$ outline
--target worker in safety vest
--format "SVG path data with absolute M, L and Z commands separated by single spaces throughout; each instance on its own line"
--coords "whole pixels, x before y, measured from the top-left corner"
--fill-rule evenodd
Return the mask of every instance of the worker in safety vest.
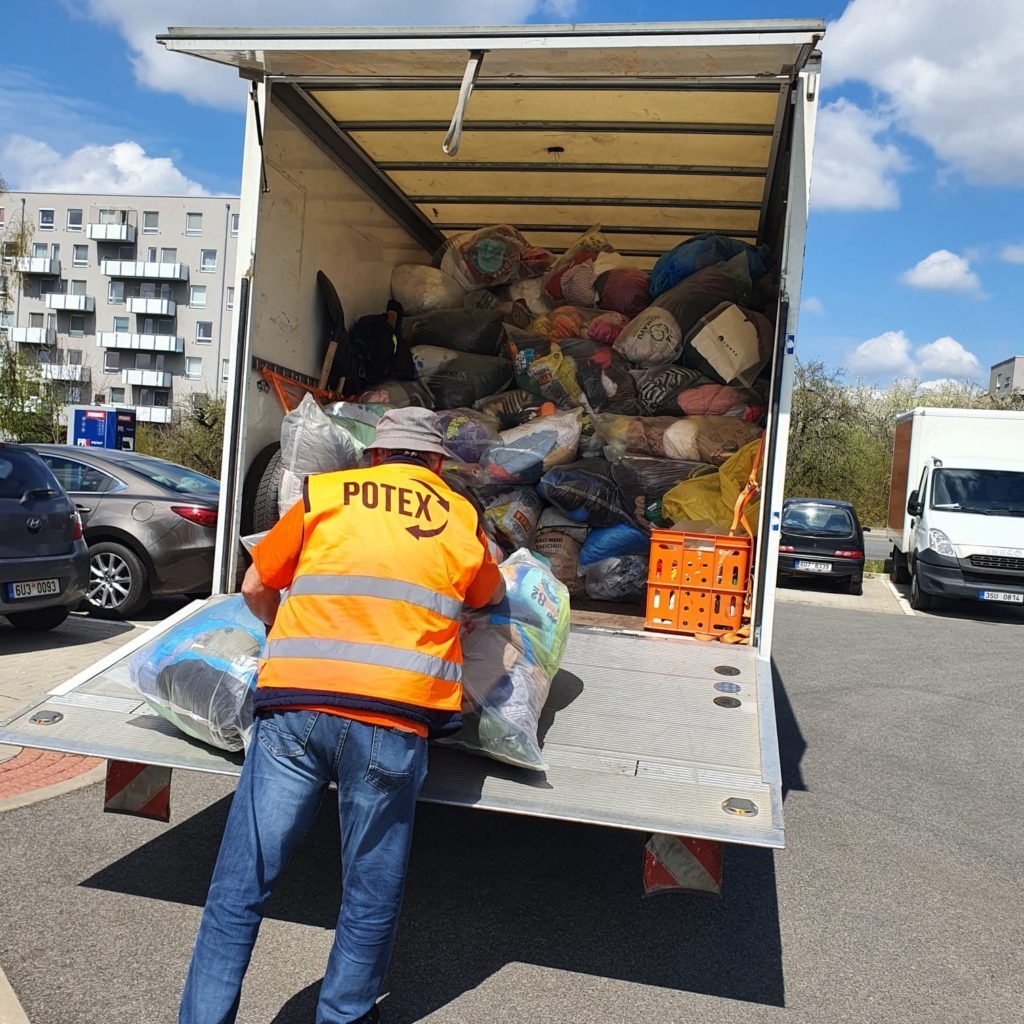
M 369 468 L 310 476 L 299 501 L 257 545 L 241 590 L 249 608 L 270 627 L 255 694 L 255 727 L 224 834 L 192 958 L 180 1010 L 180 1024 L 226 1024 L 236 1019 L 241 987 L 266 904 L 279 874 L 311 825 L 331 781 L 337 784 L 341 837 L 343 899 L 319 1000 L 317 1024 L 378 1021 L 376 1005 L 393 948 L 412 834 L 415 804 L 427 770 L 427 738 L 453 733 L 460 725 L 462 655 L 458 630 L 463 606 L 480 607 L 503 599 L 504 581 L 487 548 L 474 507 L 442 481 L 443 440 L 436 415 L 423 408 L 391 410 L 380 419 Z

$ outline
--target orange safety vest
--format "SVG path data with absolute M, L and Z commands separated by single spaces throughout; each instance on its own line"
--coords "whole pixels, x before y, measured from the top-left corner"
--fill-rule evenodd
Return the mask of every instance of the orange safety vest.
M 258 709 L 315 704 L 394 715 L 425 725 L 432 736 L 456 731 L 460 725 L 462 658 L 459 631 L 463 601 L 485 559 L 475 508 L 428 469 L 411 463 L 386 463 L 377 467 L 310 476 L 306 482 L 303 543 L 296 573 L 279 610 L 259 670 L 254 706 Z

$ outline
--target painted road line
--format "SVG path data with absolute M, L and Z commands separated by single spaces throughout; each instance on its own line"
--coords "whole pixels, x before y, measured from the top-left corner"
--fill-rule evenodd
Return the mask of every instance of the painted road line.
M 904 613 L 909 616 L 915 616 L 916 614 L 906 599 L 889 579 L 884 579 L 886 584 L 892 592 Z

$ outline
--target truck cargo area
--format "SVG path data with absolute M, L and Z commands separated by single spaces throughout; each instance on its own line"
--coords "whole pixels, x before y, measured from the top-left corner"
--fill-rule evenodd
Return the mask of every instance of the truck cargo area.
M 586 229 L 599 224 L 621 253 L 643 267 L 686 237 L 709 230 L 770 246 L 776 262 L 777 314 L 751 644 L 733 646 L 642 632 L 642 618 L 593 605 L 577 610 L 566 655 L 540 728 L 549 771 L 535 774 L 434 746 L 424 800 L 770 847 L 783 845 L 781 786 L 769 658 L 778 538 L 773 520 L 781 505 L 796 312 L 799 294 L 817 72 L 802 74 L 822 33 L 818 21 L 756 24 L 408 31 L 177 29 L 160 39 L 169 48 L 235 66 L 254 83 L 246 139 L 238 270 L 241 297 L 228 418 L 216 573 L 222 590 L 234 590 L 245 473 L 257 454 L 279 436 L 282 412 L 251 367 L 256 358 L 317 379 L 323 358 L 323 325 L 315 278 L 321 270 L 334 281 L 350 321 L 386 307 L 392 268 L 403 263 L 428 263 L 448 236 L 486 224 L 513 223 L 536 245 L 562 252 Z M 239 761 L 180 736 L 120 683 L 126 654 L 56 689 L 42 705 L 0 729 L 0 741 L 211 772 L 238 773 Z M 457 156 L 447 157 L 441 149 L 471 61 L 483 54 L 465 113 Z M 59 721 L 40 724 L 40 710 L 59 712 Z

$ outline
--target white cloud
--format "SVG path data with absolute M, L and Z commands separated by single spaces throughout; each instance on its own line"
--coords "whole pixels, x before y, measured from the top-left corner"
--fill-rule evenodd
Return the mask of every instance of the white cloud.
M 962 0 L 929 0 L 925 2 L 882 0 L 854 0 L 828 29 L 823 44 L 823 69 L 828 87 L 849 80 L 864 81 L 883 94 L 897 127 L 925 141 L 942 161 L 974 183 L 1024 185 L 1024 125 L 1021 118 L 1020 98 L 1024 93 L 1024 5 L 1018 0 L 984 0 L 980 3 L 967 3 Z
M 0 150 L 0 163 L 11 187 L 23 191 L 76 192 L 101 194 L 174 195 L 210 195 L 203 186 L 187 177 L 167 157 L 150 157 L 137 142 L 125 141 L 109 145 L 89 145 L 62 155 L 45 143 L 22 135 L 8 137 Z
M 234 70 L 168 51 L 154 41 L 157 34 L 165 32 L 168 26 L 229 26 L 266 27 L 270 26 L 463 25 L 506 24 L 520 22 L 537 13 L 567 19 L 576 8 L 576 0 L 436 0 L 431 4 L 409 0 L 381 0 L 370 4 L 347 0 L 217 0 L 177 0 L 161 3 L 144 0 L 63 0 L 70 10 L 114 27 L 128 44 L 136 77 L 141 84 L 157 90 L 177 93 L 194 102 L 236 110 L 244 101 L 245 87 Z
M 941 249 L 930 254 L 901 275 L 901 280 L 910 286 L 921 289 L 953 291 L 982 296 L 981 281 L 971 268 L 968 260 L 946 249 Z
M 850 370 L 872 380 L 925 377 L 929 379 L 926 386 L 939 387 L 944 381 L 933 379 L 940 377 L 950 380 L 978 379 L 983 374 L 978 358 L 952 337 L 945 336 L 915 348 L 904 330 L 885 332 L 860 344 L 849 356 L 848 365 Z
M 819 298 L 813 296 L 809 296 L 801 302 L 801 311 L 810 314 L 820 315 L 824 313 L 824 306 L 822 302 Z
M 921 381 L 918 386 L 918 390 L 922 392 L 933 392 L 940 391 L 947 387 L 954 386 L 962 382 L 952 378 L 947 377 Z
M 845 97 L 821 107 L 817 122 L 811 200 L 813 209 L 856 210 L 885 210 L 898 208 L 900 199 L 896 176 L 910 168 L 909 160 L 896 145 L 885 139 L 891 128 L 890 120 L 882 112 L 865 110 Z
M 999 255 L 1002 261 L 1015 264 L 1024 264 L 1024 244 L 1008 244 L 1002 248 Z

